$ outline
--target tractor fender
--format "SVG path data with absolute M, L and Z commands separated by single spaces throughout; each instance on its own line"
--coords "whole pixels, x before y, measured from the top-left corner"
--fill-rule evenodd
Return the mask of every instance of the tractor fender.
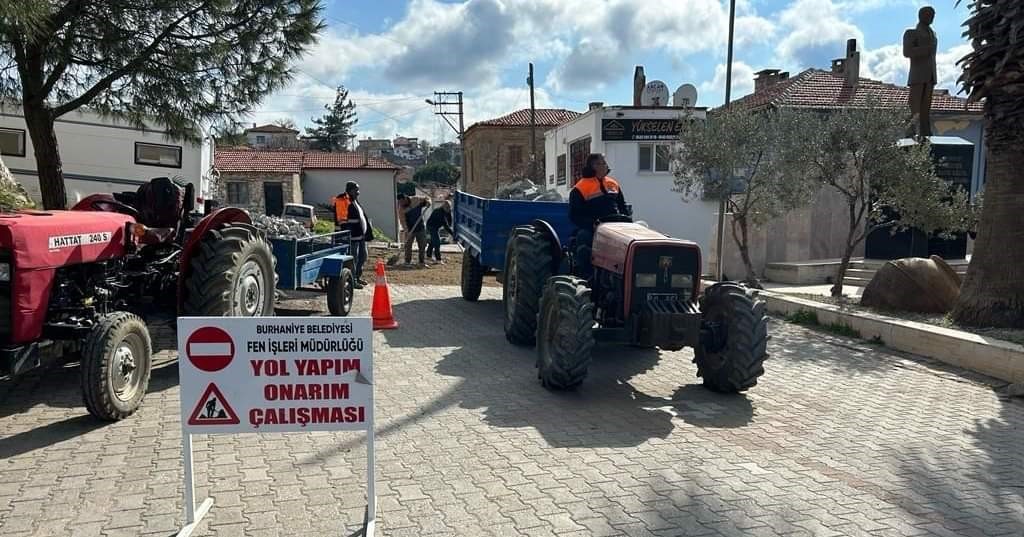
M 551 246 L 552 262 L 552 273 L 558 275 L 563 256 L 562 246 L 559 238 L 552 225 L 548 222 L 541 219 L 537 219 L 530 224 L 536 231 L 546 238 Z
M 82 199 L 69 209 L 73 211 L 96 211 L 97 209 L 93 208 L 92 205 L 95 201 L 108 201 L 112 202 L 117 200 L 110 194 L 100 193 L 92 194 Z
M 177 301 L 178 311 L 181 312 L 184 305 L 184 286 L 191 258 L 196 247 L 207 232 L 220 227 L 225 224 L 236 223 L 251 225 L 252 221 L 248 213 L 241 209 L 233 207 L 218 208 L 205 217 L 197 224 L 183 248 L 179 260 L 179 269 Z

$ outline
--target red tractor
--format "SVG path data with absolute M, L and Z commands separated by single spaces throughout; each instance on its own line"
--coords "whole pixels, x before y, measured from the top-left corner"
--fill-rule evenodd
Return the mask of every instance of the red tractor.
M 701 252 L 697 243 L 671 238 L 617 214 L 596 227 L 592 249 L 576 246 L 574 238 L 564 249 L 552 225 L 542 220 L 514 229 L 507 243 L 504 272 L 505 329 L 508 340 L 525 345 L 536 342 L 538 375 L 544 386 L 556 390 L 572 389 L 581 384 L 587 374 L 595 341 L 600 340 L 674 351 L 691 346 L 699 377 L 713 391 L 735 393 L 753 387 L 762 374 L 768 336 L 764 302 L 757 300 L 750 290 L 735 283 L 721 282 L 701 290 Z M 591 257 L 593 272 L 585 279 L 578 276 L 580 255 Z
M 129 416 L 139 407 L 147 390 L 152 364 L 152 344 L 143 316 L 163 312 L 202 316 L 272 316 L 275 294 L 275 261 L 266 238 L 253 227 L 247 212 L 234 208 L 221 208 L 202 218 L 193 213 L 193 186 L 158 177 L 134 192 L 90 195 L 68 211 L 29 211 L 0 215 L 0 375 L 14 376 L 59 360 L 80 360 L 83 398 L 89 412 L 102 420 L 118 420 Z

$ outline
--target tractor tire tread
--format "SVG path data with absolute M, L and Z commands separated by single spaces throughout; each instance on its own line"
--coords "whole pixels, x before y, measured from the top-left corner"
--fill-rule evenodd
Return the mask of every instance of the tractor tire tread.
M 186 299 L 184 303 L 184 310 L 188 315 L 231 316 L 231 286 L 235 271 L 240 264 L 239 256 L 251 249 L 261 250 L 270 259 L 270 270 L 273 274 L 274 282 L 273 289 L 268 289 L 269 305 L 265 304 L 264 315 L 271 315 L 273 311 L 273 301 L 278 279 L 274 266 L 276 262 L 270 244 L 255 227 L 239 223 L 233 223 L 225 227 L 208 231 L 206 236 L 201 238 L 190 261 L 190 272 L 186 284 Z
M 152 342 L 145 322 L 137 315 L 126 312 L 114 312 L 102 317 L 86 338 L 81 350 L 80 377 L 84 404 L 91 415 L 106 421 L 115 421 L 123 419 L 134 413 L 141 404 L 147 391 L 151 373 L 152 357 Z M 120 409 L 115 405 L 107 386 L 111 361 L 106 358 L 112 354 L 116 345 L 124 335 L 117 337 L 122 331 L 125 335 L 133 329 L 140 329 L 146 354 L 142 380 L 139 387 L 140 395 L 131 409 Z
M 725 393 L 738 393 L 755 386 L 764 372 L 763 362 L 767 359 L 767 348 L 768 336 L 764 302 L 757 298 L 754 291 L 733 283 L 726 282 L 712 285 L 701 299 L 701 311 L 706 313 L 711 306 L 726 307 L 730 318 L 728 338 L 725 349 L 726 356 L 722 367 L 714 370 L 706 360 L 707 356 L 701 348 L 695 349 L 694 360 L 698 368 L 697 375 L 703 378 L 705 386 L 714 391 Z M 716 301 L 724 301 L 724 304 L 712 304 Z
M 534 229 L 520 229 L 511 242 L 508 255 L 515 255 L 517 271 L 515 278 L 517 286 L 514 308 L 510 316 L 506 304 L 505 313 L 505 331 L 507 340 L 515 345 L 533 346 L 536 341 L 537 322 L 541 298 L 548 279 L 552 274 L 553 258 L 551 252 L 551 246 L 546 238 Z M 503 290 L 503 306 L 507 298 L 507 290 Z M 509 279 L 506 274 L 506 287 Z
M 484 270 L 477 258 L 473 256 L 469 249 L 464 249 L 462 263 L 461 282 L 461 291 L 463 299 L 467 301 L 474 302 L 478 300 L 481 293 L 484 274 Z
M 555 276 L 548 280 L 541 302 L 541 309 L 538 315 L 538 338 L 546 341 L 553 355 L 550 364 L 545 364 L 539 344 L 537 357 L 538 375 L 544 387 L 554 390 L 572 390 L 578 387 L 585 379 L 592 361 L 592 355 L 595 342 L 593 331 L 594 321 L 594 308 L 590 295 L 591 291 L 584 280 L 571 276 Z M 544 316 L 552 307 L 556 308 L 558 317 L 565 320 L 567 328 L 573 332 L 572 338 L 547 333 L 547 322 Z

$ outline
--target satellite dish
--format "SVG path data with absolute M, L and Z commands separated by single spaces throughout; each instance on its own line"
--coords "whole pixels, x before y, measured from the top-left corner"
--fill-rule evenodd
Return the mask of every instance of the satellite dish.
M 667 86 L 663 81 L 655 80 L 646 84 L 641 97 L 641 106 L 668 106 L 669 102 L 669 91 Z
M 696 87 L 690 84 L 683 84 L 677 89 L 673 95 L 673 106 L 678 107 L 694 107 L 696 104 L 698 95 Z

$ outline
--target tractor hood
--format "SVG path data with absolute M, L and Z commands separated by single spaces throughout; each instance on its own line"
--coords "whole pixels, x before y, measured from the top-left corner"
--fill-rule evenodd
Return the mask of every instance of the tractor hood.
M 11 214 L 0 214 L 0 248 L 9 249 L 13 255 L 15 267 L 22 270 L 47 269 L 120 257 L 125 254 L 125 223 L 134 222 L 132 217 L 121 213 L 93 211 L 25 211 Z

